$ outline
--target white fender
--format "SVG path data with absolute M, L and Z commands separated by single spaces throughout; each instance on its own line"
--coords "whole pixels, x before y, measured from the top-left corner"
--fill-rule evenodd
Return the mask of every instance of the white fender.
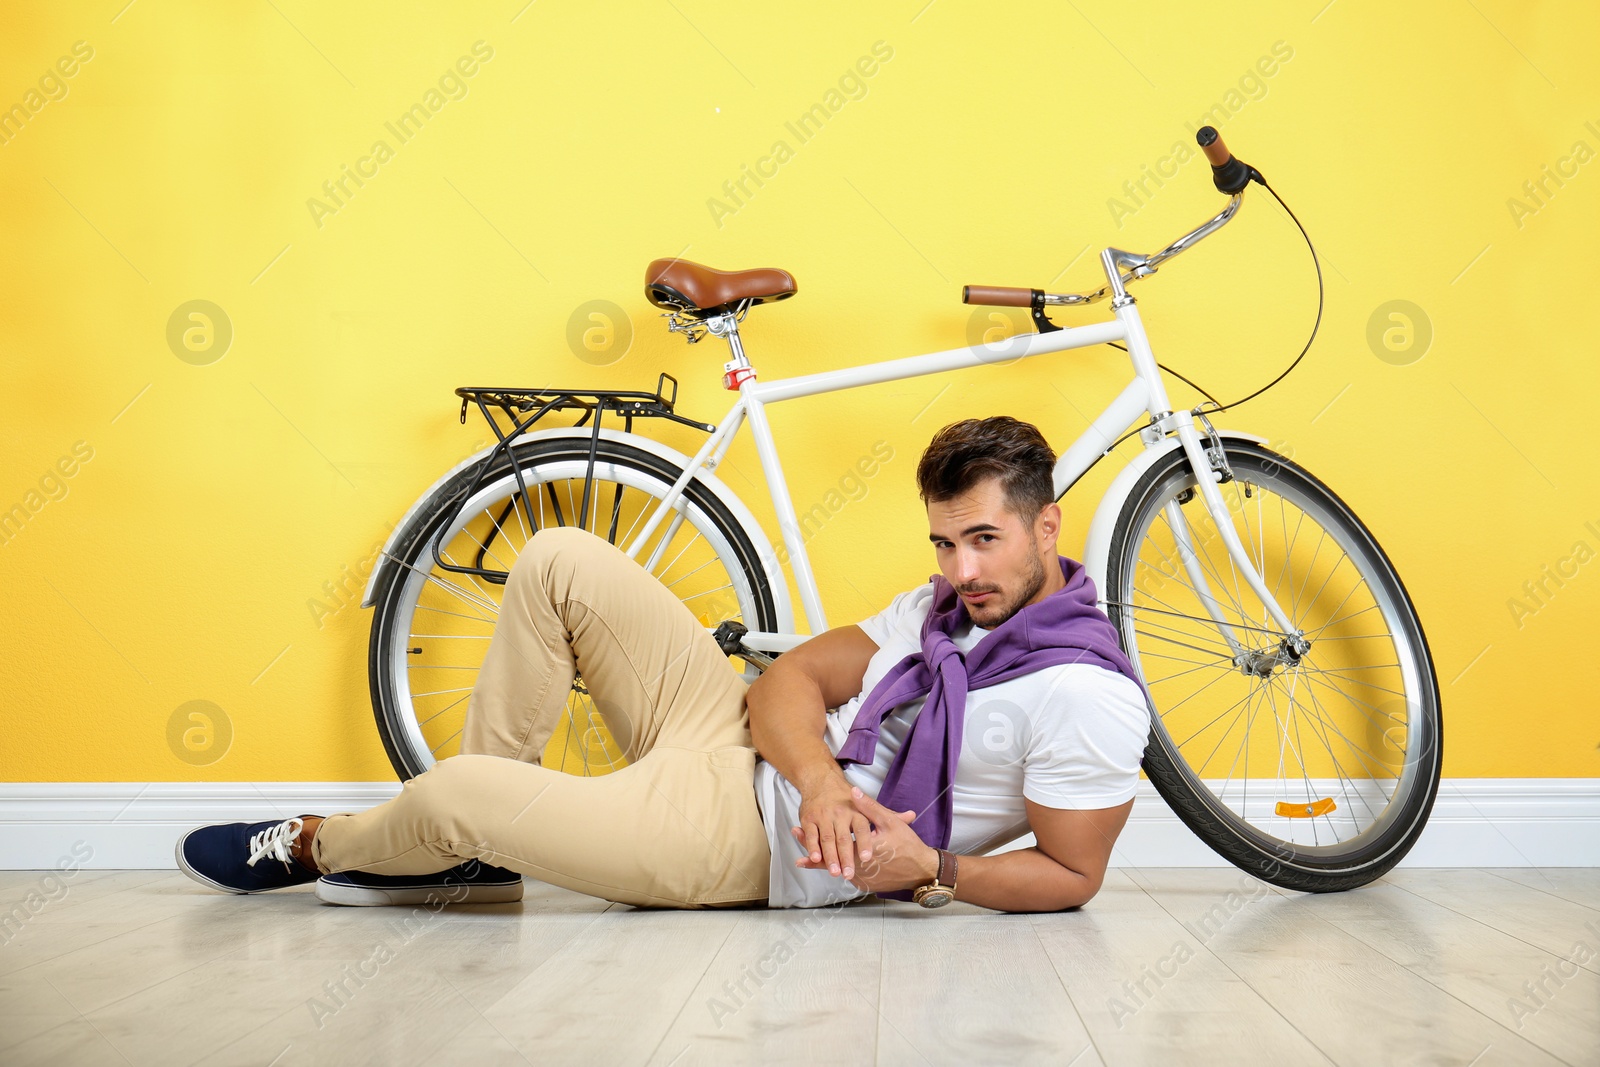
M 1098 505 L 1088 530 L 1082 561 L 1094 582 L 1101 601 L 1109 596 L 1106 586 L 1110 545 L 1120 514 L 1138 479 L 1156 462 L 1169 453 L 1182 447 L 1176 435 L 1170 436 L 1139 454 L 1115 477 Z M 1268 444 L 1268 439 L 1242 431 L 1217 428 L 1215 432 L 1219 438 L 1241 440 L 1263 445 Z
M 701 469 L 693 479 L 706 488 L 726 507 L 754 544 L 776 605 L 777 632 L 794 633 L 794 616 L 787 581 L 768 538 L 750 509 L 714 473 Z M 398 565 L 390 559 L 401 530 L 405 528 L 421 506 L 439 488 L 462 471 L 483 462 L 484 458 L 495 446 L 491 445 L 463 460 L 444 474 L 411 506 L 391 533 L 379 561 L 369 577 L 362 603 L 363 608 L 372 606 L 380 576 Z M 681 470 L 687 468 L 691 458 L 662 443 L 643 436 L 601 427 L 599 435 L 602 439 L 631 446 L 673 464 Z M 567 439 L 586 447 L 591 439 L 593 430 L 585 427 L 556 427 L 523 434 L 516 442 Z

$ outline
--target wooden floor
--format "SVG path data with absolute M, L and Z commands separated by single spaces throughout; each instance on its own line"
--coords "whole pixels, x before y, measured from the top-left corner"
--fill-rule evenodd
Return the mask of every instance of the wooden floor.
M 1151 1064 L 1600 1064 L 1600 869 L 1406 871 L 1351 894 L 1311 897 L 1280 893 L 1230 870 L 1120 869 L 1082 912 L 1036 916 L 989 913 L 960 903 L 935 913 L 896 903 L 804 911 L 670 912 L 633 910 L 529 881 L 522 904 L 441 909 L 338 908 L 319 904 L 307 887 L 246 898 L 212 893 L 171 871 L 81 872 L 62 885 L 37 872 L 0 872 L 0 1034 L 0 1064 L 27 1064 L 637 1064 Z

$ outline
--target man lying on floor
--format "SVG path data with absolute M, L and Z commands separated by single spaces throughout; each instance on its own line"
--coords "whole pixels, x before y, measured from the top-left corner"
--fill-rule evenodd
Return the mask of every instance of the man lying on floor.
M 436 901 L 495 902 L 521 899 L 522 875 L 637 907 L 818 906 L 874 894 L 935 906 L 957 899 L 1005 911 L 1049 911 L 1082 905 L 1099 890 L 1112 848 L 1132 805 L 1150 724 L 1147 699 L 1081 564 L 1056 554 L 1061 515 L 1051 483 L 1055 454 L 1032 424 L 1000 416 L 951 424 L 934 436 L 916 469 L 940 576 L 895 597 L 884 612 L 804 641 L 748 686 L 702 624 L 673 593 L 615 546 L 579 528 L 548 528 L 535 534 L 511 569 L 495 630 L 469 702 L 460 752 L 405 782 L 398 796 L 364 812 L 198 827 L 177 843 L 178 867 L 208 887 L 248 894 L 315 881 L 317 898 L 336 904 L 415 904 Z M 618 738 L 628 738 L 629 766 L 600 777 L 570 775 L 540 766 L 540 757 L 565 712 L 576 671 Z M 1037 846 L 984 855 L 1032 830 Z

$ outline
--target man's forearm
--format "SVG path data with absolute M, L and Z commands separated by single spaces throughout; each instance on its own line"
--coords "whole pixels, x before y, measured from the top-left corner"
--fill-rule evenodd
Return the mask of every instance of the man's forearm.
M 1015 850 L 989 856 L 960 856 L 955 899 L 995 910 L 1018 912 L 1048 912 L 1081 905 L 1091 899 L 1098 887 L 1085 876 L 1062 865 L 1035 847 Z
M 845 779 L 833 754 L 823 739 L 826 710 L 821 692 L 814 681 L 799 671 L 783 671 L 778 661 L 749 688 L 746 698 L 752 741 L 759 754 L 805 794 L 809 786 L 835 777 L 842 784 Z

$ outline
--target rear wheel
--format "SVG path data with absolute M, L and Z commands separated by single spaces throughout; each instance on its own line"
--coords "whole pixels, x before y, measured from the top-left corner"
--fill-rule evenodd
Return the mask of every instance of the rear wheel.
M 1436 678 L 1421 624 L 1396 571 L 1368 529 L 1332 491 L 1294 462 L 1253 444 L 1229 441 L 1224 446 L 1234 479 L 1218 486 L 1240 540 L 1274 597 L 1311 645 L 1298 656 L 1235 567 L 1206 508 L 1184 452 L 1168 453 L 1141 477 L 1124 505 L 1107 561 L 1107 612 L 1151 692 L 1156 712 L 1144 765 L 1147 776 L 1182 820 L 1221 855 L 1273 884 L 1302 891 L 1337 891 L 1365 884 L 1392 868 L 1417 841 L 1438 791 L 1442 754 L 1442 719 Z M 1201 590 L 1207 587 L 1240 647 L 1234 648 L 1206 609 Z M 1180 546 L 1185 530 L 1194 558 L 1186 566 Z
M 682 468 L 643 449 L 611 440 L 599 440 L 588 507 L 580 517 L 589 458 L 588 438 L 523 442 L 512 449 L 528 496 L 525 502 L 511 460 L 502 457 L 468 500 L 474 470 L 466 470 L 421 501 L 398 534 L 376 593 L 369 651 L 369 678 L 377 727 L 396 773 L 405 780 L 458 752 L 468 701 L 499 612 L 502 582 L 437 566 L 432 546 L 446 563 L 506 572 L 539 528 L 579 525 L 626 549 L 655 513 Z M 732 618 L 755 630 L 776 630 L 776 604 L 752 539 L 729 510 L 701 483 L 691 480 L 676 512 L 668 514 L 635 558 L 670 587 L 708 629 Z M 626 763 L 581 678 L 576 678 L 564 718 L 543 754 L 543 765 L 577 774 L 604 774 Z

